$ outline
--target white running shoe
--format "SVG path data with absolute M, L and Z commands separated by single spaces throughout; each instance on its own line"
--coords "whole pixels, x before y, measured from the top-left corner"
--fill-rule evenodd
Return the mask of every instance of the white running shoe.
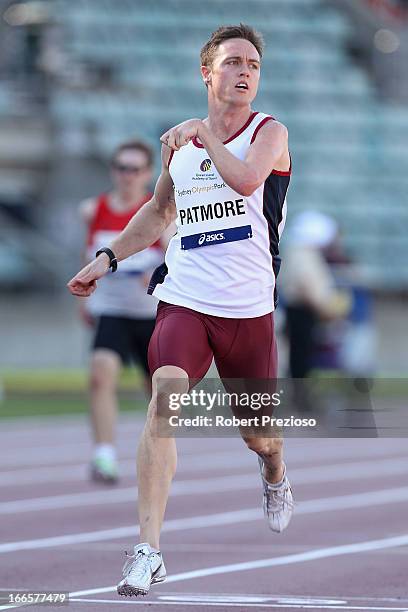
M 134 547 L 134 555 L 127 555 L 127 559 L 123 568 L 123 578 L 117 587 L 118 594 L 124 596 L 130 596 L 147 595 L 151 584 L 162 582 L 166 579 L 166 571 L 162 557 L 161 552 L 151 548 L 149 544 L 145 543 L 141 543 Z
M 291 487 L 286 474 L 286 467 L 284 464 L 284 474 L 281 482 L 277 485 L 267 482 L 264 476 L 264 460 L 259 456 L 258 458 L 263 485 L 263 506 L 265 517 L 267 518 L 270 529 L 275 532 L 280 533 L 287 527 L 291 519 L 293 513 L 294 505 Z

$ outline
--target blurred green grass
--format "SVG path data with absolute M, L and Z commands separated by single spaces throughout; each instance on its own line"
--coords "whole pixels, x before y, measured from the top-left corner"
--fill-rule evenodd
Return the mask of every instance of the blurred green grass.
M 5 393 L 26 392 L 39 392 L 43 393 L 50 392 L 87 392 L 87 380 L 88 374 L 86 370 L 82 369 L 56 369 L 22 370 L 4 370 L 0 371 L 0 379 Z M 142 378 L 140 370 L 128 368 L 122 371 L 119 385 L 121 390 L 140 390 L 142 387 Z
M 53 415 L 84 414 L 88 412 L 87 381 L 87 370 L 46 369 L 48 370 L 6 370 L 0 372 L 0 418 L 18 418 Z M 119 391 L 120 409 L 128 411 L 133 410 L 146 410 L 148 401 L 143 392 L 141 371 L 135 369 L 125 369 L 120 377 Z
M 0 404 L 0 419 L 7 419 L 42 416 L 54 416 L 74 414 L 86 414 L 88 411 L 87 401 L 73 398 L 61 397 L 49 398 L 37 397 L 17 398 L 11 397 L 3 400 Z M 147 407 L 147 400 L 139 398 L 132 400 L 120 397 L 120 409 L 126 411 L 145 411 Z

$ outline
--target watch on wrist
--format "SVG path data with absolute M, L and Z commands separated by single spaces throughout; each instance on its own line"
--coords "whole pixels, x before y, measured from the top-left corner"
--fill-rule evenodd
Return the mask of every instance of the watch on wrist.
M 117 269 L 118 264 L 116 256 L 110 248 L 105 247 L 100 249 L 96 252 L 95 257 L 97 257 L 101 254 L 104 253 L 108 255 L 110 262 L 109 268 L 112 270 L 112 273 L 116 271 Z

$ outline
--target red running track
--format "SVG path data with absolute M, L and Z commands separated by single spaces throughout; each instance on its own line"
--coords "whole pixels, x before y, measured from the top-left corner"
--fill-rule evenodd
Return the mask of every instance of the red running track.
M 0 482 L 0 586 L 4 595 L 9 589 L 35 592 L 56 591 L 70 592 L 69 612 L 124 611 L 129 605 L 146 607 L 153 612 L 167 610 L 300 610 L 408 610 L 408 464 L 406 439 L 326 440 L 290 439 L 286 444 L 286 461 L 297 504 L 294 517 L 287 531 L 279 535 L 270 532 L 262 516 L 260 480 L 256 460 L 239 439 L 178 439 L 179 467 L 168 506 L 161 545 L 168 572 L 168 581 L 153 587 L 147 599 L 120 599 L 113 588 L 122 575 L 123 551 L 138 541 L 134 455 L 142 423 L 136 416 L 123 415 L 118 434 L 122 476 L 119 486 L 108 488 L 89 483 L 86 475 L 90 446 L 86 419 L 78 417 L 30 421 L 2 422 L 0 434 L 1 461 Z M 32 605 L 30 610 L 65 609 Z M 0 603 L 0 610 L 11 608 Z

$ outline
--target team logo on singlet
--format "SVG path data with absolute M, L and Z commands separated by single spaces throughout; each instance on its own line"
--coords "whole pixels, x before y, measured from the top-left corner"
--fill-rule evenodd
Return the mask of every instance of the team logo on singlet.
M 202 172 L 206 172 L 210 170 L 212 164 L 211 160 L 207 158 L 208 159 L 203 160 L 201 164 L 200 165 L 200 169 Z

